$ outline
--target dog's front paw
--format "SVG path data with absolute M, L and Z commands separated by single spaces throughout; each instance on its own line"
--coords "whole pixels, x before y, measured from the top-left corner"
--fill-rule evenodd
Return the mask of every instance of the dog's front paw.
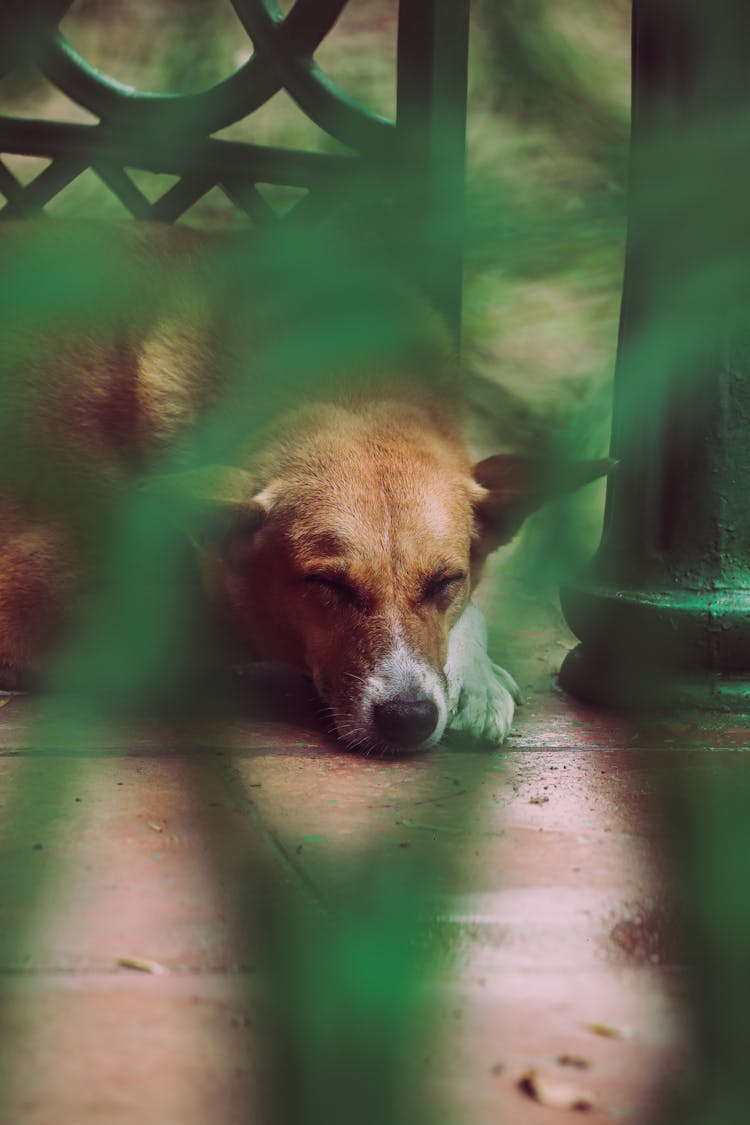
M 467 732 L 476 738 L 498 744 L 504 740 L 510 730 L 519 693 L 519 689 L 510 675 L 487 658 L 484 666 L 480 668 L 475 664 L 470 676 L 470 682 L 463 682 L 455 704 L 450 710 L 448 723 L 449 729 Z
M 448 724 L 449 729 L 466 732 L 476 738 L 498 744 L 504 740 L 510 729 L 520 691 L 510 674 L 490 660 L 486 647 L 486 628 L 481 613 L 474 605 L 470 604 L 452 630 L 449 639 L 449 653 L 445 671 L 447 680 Z

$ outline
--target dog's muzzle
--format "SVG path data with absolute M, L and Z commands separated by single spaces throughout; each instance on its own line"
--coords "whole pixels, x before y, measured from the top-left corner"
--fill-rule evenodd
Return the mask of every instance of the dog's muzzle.
M 412 653 L 402 644 L 397 644 L 385 658 L 378 662 L 368 676 L 354 676 L 346 682 L 347 694 L 336 693 L 320 673 L 312 673 L 317 690 L 330 707 L 338 736 L 349 749 L 368 754 L 387 754 L 425 750 L 439 742 L 449 718 L 444 679 L 422 659 Z

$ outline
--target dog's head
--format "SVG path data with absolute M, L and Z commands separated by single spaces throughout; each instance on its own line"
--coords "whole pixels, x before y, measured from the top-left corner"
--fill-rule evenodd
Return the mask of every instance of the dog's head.
M 210 592 L 256 657 L 293 663 L 307 670 L 331 711 L 339 738 L 351 748 L 383 752 L 426 748 L 440 740 L 448 719 L 445 672 L 449 630 L 463 612 L 487 554 L 511 538 L 525 517 L 554 490 L 545 475 L 527 458 L 499 455 L 473 466 L 462 444 L 414 406 L 379 403 L 357 412 L 334 406 L 316 408 L 274 448 L 262 468 L 263 487 L 258 491 L 253 475 L 231 469 L 196 475 L 205 500 L 223 509 L 221 536 L 202 548 L 204 576 Z M 565 483 L 557 473 L 557 489 L 576 486 L 602 473 L 602 463 L 596 461 L 569 472 Z

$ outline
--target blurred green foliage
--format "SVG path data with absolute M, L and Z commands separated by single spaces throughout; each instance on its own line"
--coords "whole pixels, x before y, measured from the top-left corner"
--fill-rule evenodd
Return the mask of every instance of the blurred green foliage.
M 484 1 L 475 5 L 472 49 L 466 237 L 465 360 L 483 441 L 576 456 L 602 455 L 606 446 L 625 230 L 628 47 L 626 2 Z M 367 879 L 367 857 L 340 857 L 351 896 L 331 914 L 300 918 L 296 901 L 271 903 L 261 930 L 272 1036 L 270 1106 L 281 1123 L 434 1121 L 409 1070 L 410 1045 L 430 1012 L 424 996 L 433 960 L 423 934 L 433 920 L 437 872 L 404 862 L 400 883 Z M 97 525 L 101 583 L 56 671 L 67 692 L 51 699 L 35 737 L 41 747 L 86 746 L 95 725 L 157 706 L 179 712 L 191 670 L 182 660 L 190 594 L 189 575 L 165 585 L 165 575 L 181 574 L 181 534 L 153 498 L 124 484 L 118 502 Z M 714 345 L 717 332 L 745 329 L 748 249 L 737 237 L 747 201 L 743 116 L 719 129 L 714 119 L 685 134 L 666 126 L 644 157 L 654 172 L 640 219 L 653 267 L 644 278 L 644 302 L 666 277 L 680 279 L 623 362 L 654 372 Z M 354 297 L 378 284 L 371 241 L 364 256 L 326 231 L 322 242 L 299 233 L 260 245 L 253 258 L 231 250 L 215 259 L 215 283 L 231 314 L 241 296 L 269 278 L 288 278 L 283 309 L 307 310 L 306 330 L 267 347 L 248 381 L 241 363 L 232 373 L 232 391 L 182 458 L 192 465 L 209 464 L 255 438 L 281 400 L 306 395 L 334 356 L 399 345 L 382 333 L 383 318 L 363 317 Z M 688 934 L 693 934 L 697 1016 L 708 1083 L 730 1068 L 727 1088 L 696 1100 L 705 1121 L 734 1125 L 743 1113 L 747 930 L 744 793 L 718 780 L 709 792 L 686 790 L 670 809 L 684 829 L 678 861 Z M 174 33 L 177 5 L 75 4 L 64 26 L 73 41 L 102 69 L 134 84 L 173 91 L 204 84 L 233 68 L 243 47 L 233 17 L 218 2 L 180 7 L 181 36 Z M 71 248 L 39 249 L 0 273 L 0 303 L 11 321 L 28 326 L 27 341 L 1 371 L 3 469 L 20 479 L 30 462 L 23 416 L 13 399 L 14 367 L 38 325 L 65 322 L 70 331 L 153 314 L 97 238 Z M 571 505 L 552 506 L 535 523 L 509 563 L 511 581 L 522 581 L 523 598 L 494 625 L 498 640 L 541 616 L 560 624 L 552 593 L 560 577 L 574 572 L 596 545 L 602 490 Z M 391 103 L 393 11 L 386 20 L 376 2 L 364 4 L 325 58 L 352 80 L 352 91 L 385 111 Z M 39 808 L 50 825 L 59 816 L 74 776 L 55 755 L 43 781 L 30 769 L 10 802 L 13 831 L 27 830 Z M 259 122 L 242 123 L 230 135 L 283 143 L 334 147 L 281 97 Z M 42 876 L 25 863 L 0 872 L 1 900 L 17 903 L 20 928 L 4 939 L 19 950 L 40 918 L 33 912 L 45 889 Z M 0 85 L 4 110 L 63 118 L 71 109 L 32 75 L 10 75 Z M 100 185 L 82 178 L 49 210 L 54 214 L 111 213 Z M 257 924 L 256 903 L 267 895 L 262 868 L 248 864 L 238 910 L 238 941 Z M 60 465 L 34 465 L 33 493 L 42 506 L 65 479 Z M 213 196 L 195 212 L 195 222 L 232 227 L 232 210 Z M 629 407 L 634 417 L 647 409 L 659 386 L 640 380 Z M 148 22 L 139 42 L 121 34 L 138 14 Z M 717 175 L 725 188 L 720 208 L 713 205 Z M 130 59 L 117 55 L 124 41 L 137 46 Z M 43 879 L 65 878 L 50 865 Z M 189 744 L 192 711 L 182 733 Z M 339 314 L 319 320 L 323 306 Z

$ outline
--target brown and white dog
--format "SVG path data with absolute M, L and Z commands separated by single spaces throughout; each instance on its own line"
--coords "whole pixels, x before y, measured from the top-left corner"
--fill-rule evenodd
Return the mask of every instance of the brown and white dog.
M 474 465 L 466 447 L 456 359 L 440 321 L 421 301 L 398 295 L 399 330 L 385 348 L 334 349 L 313 388 L 289 384 L 296 402 L 259 440 L 246 398 L 226 392 L 238 353 L 246 369 L 248 350 L 291 332 L 275 297 L 267 294 L 255 305 L 254 328 L 229 329 L 226 299 L 219 317 L 212 302 L 210 246 L 194 233 L 131 223 L 108 235 L 106 259 L 118 263 L 112 298 L 89 317 L 85 301 L 97 274 L 89 268 L 83 291 L 46 312 L 42 330 L 22 312 L 4 332 L 0 352 L 6 449 L 13 448 L 0 484 L 0 668 L 34 671 L 56 640 L 85 574 L 93 530 L 134 478 L 170 511 L 180 494 L 221 514 L 204 530 L 191 532 L 209 601 L 251 658 L 286 662 L 307 670 L 331 712 L 342 743 L 371 753 L 425 749 L 437 743 L 449 727 L 498 744 L 510 730 L 517 690 L 514 679 L 488 657 L 484 619 L 470 598 L 489 553 L 512 537 L 525 517 L 554 493 L 576 487 L 608 470 L 606 461 L 560 468 L 554 481 L 529 459 L 501 454 Z M 75 255 L 66 252 L 66 235 L 33 235 L 15 225 L 0 232 L 0 268 L 48 271 L 67 261 L 75 275 Z M 187 436 L 208 416 L 235 423 L 244 410 L 252 440 L 232 440 L 226 465 L 183 462 L 173 451 L 189 448 Z M 93 245 L 102 235 L 77 232 L 75 246 Z

